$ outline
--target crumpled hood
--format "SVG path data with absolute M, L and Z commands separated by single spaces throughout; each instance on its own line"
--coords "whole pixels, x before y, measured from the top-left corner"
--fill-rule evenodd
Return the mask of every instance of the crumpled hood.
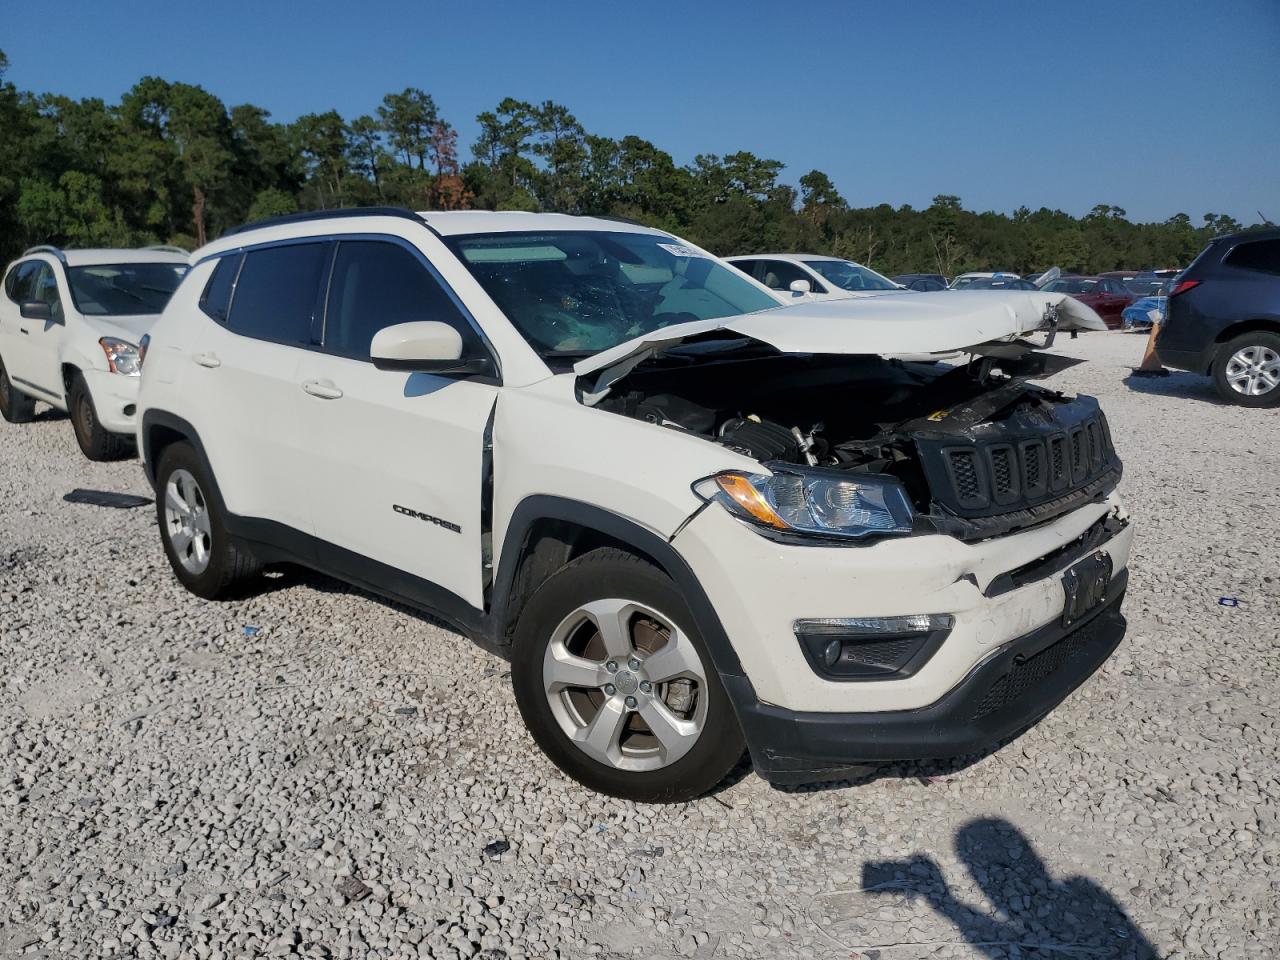
M 86 324 L 101 337 L 113 337 L 127 341 L 137 345 L 141 337 L 148 332 L 159 319 L 160 314 L 139 315 L 85 316 Z
M 783 353 L 797 353 L 901 356 L 968 351 L 994 341 L 1011 339 L 1046 328 L 1046 308 L 1057 307 L 1059 330 L 1106 330 L 1106 325 L 1093 309 L 1066 294 L 1037 291 L 938 291 L 807 302 L 748 314 L 672 325 L 626 341 L 574 364 L 577 376 L 599 374 L 594 388 L 597 392 L 644 361 L 692 337 L 721 329 L 766 343 Z

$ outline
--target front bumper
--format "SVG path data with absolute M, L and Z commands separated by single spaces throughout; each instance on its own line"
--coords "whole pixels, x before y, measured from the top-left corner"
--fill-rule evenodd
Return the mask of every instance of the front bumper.
M 1114 494 L 1029 530 L 970 543 L 939 535 L 911 536 L 860 546 L 789 545 L 766 539 L 714 504 L 701 511 L 673 540 L 710 602 L 740 665 L 719 672 L 737 712 L 757 768 L 769 778 L 799 780 L 835 775 L 840 767 L 869 762 L 951 756 L 978 751 L 1041 717 L 1098 667 L 1122 637 L 1125 624 L 1119 613 L 1133 533 Z M 810 618 L 891 617 L 918 614 L 950 614 L 954 625 L 930 657 L 909 675 L 875 679 L 833 679 L 814 670 L 794 633 L 795 621 Z M 1114 573 L 1108 596 L 1084 627 L 1063 628 L 1063 571 L 1096 549 L 1110 554 Z M 975 718 L 974 707 L 1020 659 L 1026 659 L 1068 637 L 1088 637 L 1084 656 L 1073 655 L 1049 678 L 1028 687 L 998 709 Z M 1100 523 L 1106 530 L 1106 539 L 1089 539 Z
M 978 753 L 1020 732 L 1047 714 L 1099 668 L 1121 642 L 1126 624 L 1120 610 L 1127 581 L 1126 570 L 1114 578 L 1106 602 L 1087 619 L 1066 628 L 1056 621 L 1001 647 L 978 664 L 956 687 L 935 703 L 921 709 L 870 713 L 821 713 L 793 711 L 753 701 L 739 678 L 726 678 L 741 689 L 729 691 L 739 705 L 739 719 L 752 749 L 753 762 L 762 776 L 774 783 L 794 783 L 833 778 L 866 764 L 901 760 L 957 757 Z
M 127 376 L 100 370 L 87 370 L 82 372 L 99 422 L 104 429 L 112 433 L 135 434 L 137 421 L 136 412 L 140 380 L 138 376 Z

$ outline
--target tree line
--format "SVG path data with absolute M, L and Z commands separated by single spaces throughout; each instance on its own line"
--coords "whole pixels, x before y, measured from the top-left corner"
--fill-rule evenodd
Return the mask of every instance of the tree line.
M 864 262 L 888 274 L 1003 269 L 1024 273 L 1057 265 L 1075 272 L 1184 265 L 1214 236 L 1242 228 L 1232 217 L 1208 212 L 1197 222 L 1182 212 L 1161 223 L 1131 223 L 1121 207 L 1101 203 L 1080 219 L 1059 210 L 1019 208 L 1012 215 L 965 210 L 959 197 L 941 194 L 925 209 L 901 206 L 850 207 L 826 173 L 810 170 L 793 185 L 781 181 L 784 164 L 751 153 L 701 154 L 685 165 L 641 136 L 607 137 L 587 132 L 566 106 L 549 101 L 534 103 L 508 97 L 476 118 L 480 131 L 466 158 L 460 156 L 457 133 L 428 93 L 415 87 L 386 95 L 371 113 L 347 120 L 334 110 L 300 116 L 292 123 L 275 123 L 267 110 L 249 103 L 230 107 L 200 86 L 145 76 L 115 103 L 22 91 L 4 78 L 9 62 L 0 51 L 0 263 L 38 242 L 73 247 L 173 243 L 191 249 L 246 221 L 306 210 L 371 205 L 443 210 L 472 208 L 563 212 L 621 217 L 673 231 L 721 255 L 782 250 L 826 253 Z

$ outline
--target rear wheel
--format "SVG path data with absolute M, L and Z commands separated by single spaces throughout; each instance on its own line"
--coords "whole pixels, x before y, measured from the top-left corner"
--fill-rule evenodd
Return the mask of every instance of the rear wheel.
M 643 559 L 608 547 L 585 554 L 550 577 L 527 603 L 517 624 L 512 669 L 516 698 L 526 724 L 545 753 L 566 773 L 593 790 L 637 801 L 674 802 L 695 798 L 718 784 L 742 757 L 745 747 L 731 704 L 679 591 L 668 577 Z
M 2 362 L 0 362 L 0 415 L 6 421 L 12 423 L 24 423 L 29 422 L 35 417 L 35 400 L 17 390 L 10 381 Z
M 108 461 L 122 459 L 135 451 L 131 437 L 107 431 L 98 419 L 96 409 L 86 383 L 80 374 L 74 374 L 68 398 L 68 408 L 77 442 L 86 458 L 95 461 Z
M 175 574 L 188 590 L 207 599 L 222 599 L 235 595 L 260 570 L 260 565 L 250 552 L 226 531 L 223 513 L 211 494 L 212 484 L 193 448 L 185 443 L 176 443 L 164 449 L 157 467 L 157 514 L 164 549 Z
M 1214 360 L 1212 372 L 1216 387 L 1220 395 L 1229 402 L 1250 407 L 1268 407 L 1280 405 L 1280 335 L 1266 331 L 1255 331 L 1238 336 L 1220 347 Z

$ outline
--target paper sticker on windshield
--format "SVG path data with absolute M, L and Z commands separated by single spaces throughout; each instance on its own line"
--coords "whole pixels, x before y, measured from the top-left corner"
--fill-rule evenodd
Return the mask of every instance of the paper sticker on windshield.
M 704 257 L 702 252 L 691 247 L 680 244 L 672 243 L 657 243 L 658 247 L 677 257 Z

